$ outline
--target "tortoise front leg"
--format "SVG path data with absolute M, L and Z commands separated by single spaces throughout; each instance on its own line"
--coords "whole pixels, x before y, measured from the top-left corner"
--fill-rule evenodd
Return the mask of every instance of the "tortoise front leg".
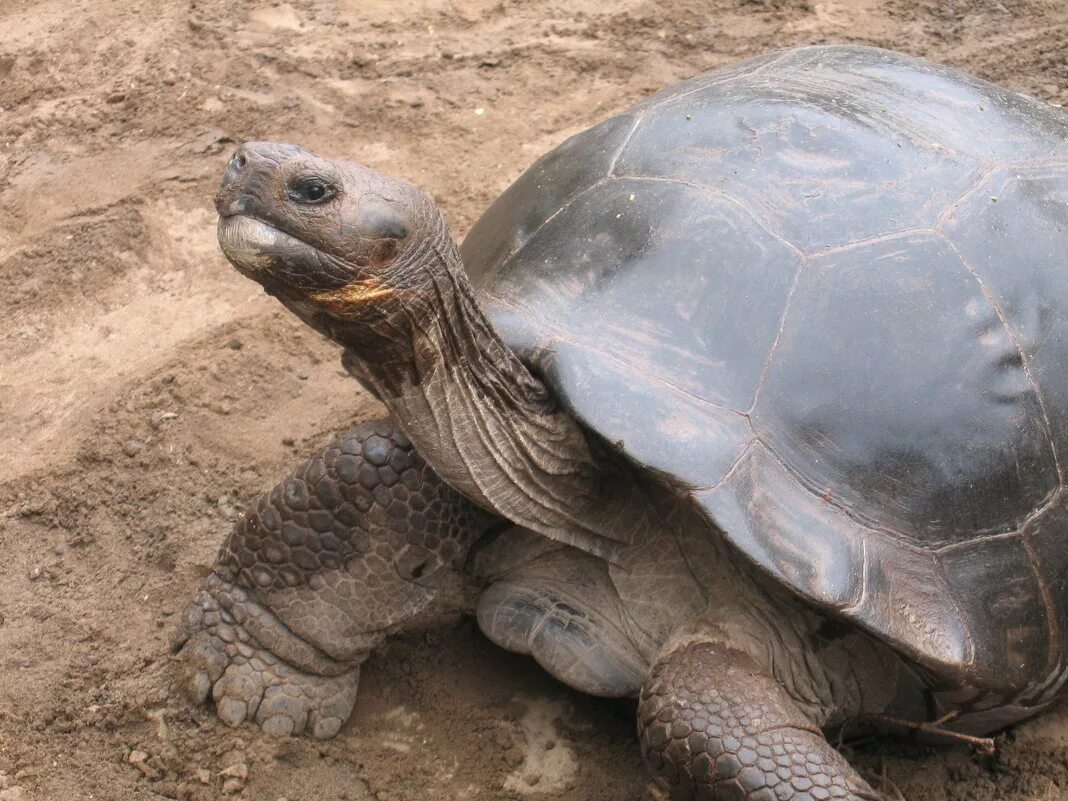
M 661 656 L 642 688 L 639 709 L 639 730 L 643 754 L 675 801 L 824 801 L 828 800 L 875 801 L 880 798 L 802 713 L 784 689 L 751 656 L 723 644 L 704 641 L 688 642 Z
M 372 648 L 388 635 L 449 606 L 459 607 L 459 593 L 444 592 L 459 581 L 458 567 L 473 542 L 494 519 L 441 482 L 389 420 L 358 426 L 307 461 L 257 503 L 254 511 L 241 517 L 221 549 L 213 571 L 186 610 L 176 645 L 185 663 L 187 688 L 197 703 L 213 700 L 220 718 L 230 725 L 253 721 L 274 735 L 308 733 L 320 738 L 334 736 L 350 714 L 356 696 L 360 666 Z

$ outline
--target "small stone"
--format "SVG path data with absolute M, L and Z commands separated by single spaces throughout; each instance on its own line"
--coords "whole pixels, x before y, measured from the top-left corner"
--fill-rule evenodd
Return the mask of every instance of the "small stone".
M 142 442 L 136 439 L 132 439 L 125 442 L 122 447 L 124 454 L 128 457 L 134 457 L 140 452 L 143 446 Z
M 227 494 L 222 494 L 216 500 L 216 505 L 223 517 L 229 520 L 235 519 L 239 511 L 233 497 Z
M 204 768 L 198 768 L 195 772 L 196 777 L 200 783 L 207 785 L 210 784 L 211 776 L 210 771 Z
M 219 129 L 214 129 L 207 132 L 192 142 L 191 146 L 196 152 L 215 155 L 220 153 L 229 145 L 235 141 L 224 131 Z M 240 349 L 242 343 L 236 339 L 231 339 L 227 345 L 233 349 Z
M 222 792 L 229 795 L 241 793 L 244 788 L 244 784 L 240 779 L 234 778 L 229 778 L 222 784 Z
M 146 752 L 138 750 L 132 750 L 128 758 L 128 762 L 139 770 L 145 776 L 150 779 L 158 779 L 161 773 L 154 767 L 147 763 L 149 756 Z
M 232 350 L 241 350 L 244 344 L 238 339 L 235 338 L 228 341 L 227 346 L 229 348 Z
M 121 103 L 126 100 L 127 96 L 125 93 L 120 92 L 116 92 L 111 94 L 106 97 L 106 103 L 111 104 L 116 104 Z
M 306 380 L 309 378 L 309 374 L 305 372 L 298 372 L 296 377 L 300 380 Z
M 150 423 L 153 429 L 157 430 L 166 422 L 177 418 L 178 414 L 174 412 L 158 412 L 152 416 Z
M 226 777 L 231 777 L 239 779 L 243 781 L 247 779 L 249 774 L 249 769 L 247 763 L 240 762 L 229 766 L 220 771 L 220 775 Z
M 282 443 L 284 446 L 291 447 L 295 445 L 295 439 L 286 437 L 282 439 Z
M 29 572 L 28 577 L 30 581 L 36 581 L 45 576 L 45 572 L 43 568 L 39 566 L 32 568 Z

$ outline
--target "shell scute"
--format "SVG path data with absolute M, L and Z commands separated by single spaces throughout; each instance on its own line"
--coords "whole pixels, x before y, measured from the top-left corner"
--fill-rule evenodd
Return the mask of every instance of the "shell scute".
M 909 234 L 815 259 L 803 270 L 761 393 L 752 412 L 754 430 L 815 493 L 831 490 L 834 502 L 865 525 L 932 549 L 987 533 L 1014 531 L 1059 485 L 1056 462 L 1040 404 L 1015 347 L 981 287 L 948 243 L 935 233 Z

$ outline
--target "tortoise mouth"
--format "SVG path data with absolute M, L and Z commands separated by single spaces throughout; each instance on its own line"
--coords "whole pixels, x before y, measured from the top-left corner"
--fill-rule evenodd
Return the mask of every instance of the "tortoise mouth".
M 274 275 L 280 262 L 305 260 L 315 249 L 306 243 L 256 218 L 243 214 L 220 216 L 217 231 L 219 245 L 227 258 L 242 274 L 259 281 L 266 276 Z

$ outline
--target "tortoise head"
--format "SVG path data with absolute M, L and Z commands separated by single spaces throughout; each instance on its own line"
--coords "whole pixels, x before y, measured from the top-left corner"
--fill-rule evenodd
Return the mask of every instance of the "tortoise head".
M 429 235 L 443 229 L 443 220 L 429 197 L 404 181 L 390 178 L 362 165 L 319 157 L 297 146 L 267 142 L 255 142 L 241 145 L 232 156 L 214 201 L 219 214 L 218 237 L 224 254 L 239 271 L 261 284 L 307 322 L 333 337 L 331 319 L 368 321 L 398 306 L 398 295 L 415 291 L 427 276 L 422 267 Z
M 241 146 L 233 156 L 216 197 L 221 248 L 232 263 L 311 326 L 344 347 L 344 366 L 379 400 L 442 481 L 483 508 L 540 533 L 572 543 L 573 531 L 596 542 L 621 528 L 632 532 L 647 513 L 645 494 L 632 492 L 615 464 L 602 463 L 592 452 L 585 431 L 505 342 L 481 308 L 445 219 L 428 196 L 409 184 L 355 164 L 322 158 L 289 144 L 253 143 Z M 612 488 L 605 503 L 611 514 L 601 512 L 606 487 Z

